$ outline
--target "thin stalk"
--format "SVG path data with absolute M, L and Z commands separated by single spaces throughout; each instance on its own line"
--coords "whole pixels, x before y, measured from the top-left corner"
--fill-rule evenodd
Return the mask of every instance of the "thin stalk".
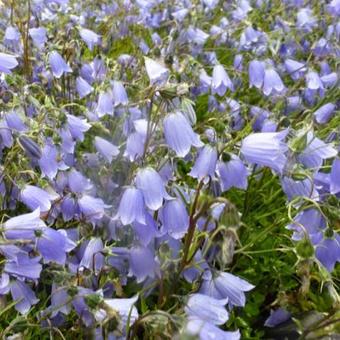
M 204 183 L 202 179 L 198 185 L 196 192 L 196 194 L 192 207 L 189 219 L 189 224 L 188 233 L 186 234 L 184 246 L 184 251 L 180 266 L 180 267 L 178 275 L 180 275 L 180 274 L 187 264 L 190 247 L 193 239 L 196 226 L 197 216 L 195 216 L 195 214 L 197 207 L 199 195 Z
M 27 0 L 27 19 L 25 32 L 24 37 L 25 37 L 24 46 L 24 69 L 26 76 L 28 82 L 30 80 L 31 72 L 29 56 L 30 55 L 29 50 L 29 29 L 31 13 L 31 4 L 30 0 Z

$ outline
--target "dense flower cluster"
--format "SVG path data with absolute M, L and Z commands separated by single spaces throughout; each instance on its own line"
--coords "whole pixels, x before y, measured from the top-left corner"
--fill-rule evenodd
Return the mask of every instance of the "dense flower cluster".
M 252 313 L 245 303 L 249 293 L 254 305 L 262 303 L 274 308 L 261 311 L 265 318 L 260 324 L 270 328 L 290 319 L 290 314 L 313 309 L 319 300 L 305 296 L 313 284 L 327 287 L 334 308 L 340 303 L 333 281 L 339 273 L 340 251 L 339 217 L 340 213 L 340 132 L 338 59 L 340 55 L 340 1 L 194 0 L 126 0 L 122 1 L 24 0 L 0 6 L 0 157 L 1 261 L 0 294 L 6 319 L 1 325 L 1 337 L 25 331 L 15 325 L 20 314 L 43 331 L 65 333 L 73 328 L 73 338 L 89 335 L 97 339 L 196 337 L 202 339 L 237 339 L 251 337 Z M 293 285 L 282 280 L 276 290 L 262 298 L 257 293 L 266 277 L 252 274 L 253 258 L 245 252 L 258 243 L 263 234 L 282 260 L 291 263 L 289 276 L 298 276 Z M 277 228 L 279 244 L 265 231 Z M 301 306 L 290 308 L 293 290 Z M 278 219 L 269 219 L 276 214 L 275 205 L 281 214 Z M 274 265 L 268 272 L 282 270 Z

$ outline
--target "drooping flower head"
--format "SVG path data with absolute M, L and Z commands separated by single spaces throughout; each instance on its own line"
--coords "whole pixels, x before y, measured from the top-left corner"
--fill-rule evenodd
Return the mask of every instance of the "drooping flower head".
M 85 42 L 90 50 L 93 50 L 94 46 L 98 45 L 100 42 L 100 35 L 97 34 L 91 30 L 85 28 L 81 28 L 79 32 L 81 37 Z
M 17 60 L 16 60 L 15 56 L 8 54 L 4 53 L 0 53 L 0 72 L 9 73 L 11 73 L 11 70 L 17 66 L 18 64 Z
M 54 77 L 59 78 L 65 73 L 69 73 L 73 71 L 72 70 L 70 67 L 62 57 L 57 51 L 52 51 L 49 56 L 49 61 L 52 72 L 54 76 Z
M 169 76 L 169 70 L 157 62 L 147 57 L 145 57 L 145 63 L 146 71 L 152 85 L 163 85 L 167 80 Z
M 234 90 L 233 84 L 227 73 L 222 65 L 219 64 L 214 66 L 212 78 L 211 89 L 212 87 L 212 94 L 213 94 L 217 93 L 219 96 L 223 96 L 228 88 L 232 91 Z
M 168 199 L 172 198 L 166 192 L 164 183 L 160 175 L 151 167 L 146 167 L 148 168 L 140 169 L 138 172 L 135 179 L 137 189 L 140 189 L 143 194 L 144 200 L 147 207 L 151 210 L 157 210 L 161 207 L 163 203 L 163 199 Z
M 189 153 L 191 146 L 200 147 L 204 145 L 200 140 L 199 135 L 194 132 L 188 121 L 185 117 L 180 111 L 175 113 L 171 113 L 166 116 L 163 123 L 164 127 L 164 133 L 166 142 L 170 148 L 176 152 L 177 156 L 181 157 L 185 157 Z
M 287 160 L 286 154 L 288 147 L 283 141 L 287 134 L 289 130 L 284 130 L 280 132 L 275 132 L 253 133 L 248 136 L 243 140 L 241 148 L 241 152 L 245 159 L 250 163 L 256 164 L 269 167 L 278 172 L 282 174 L 284 168 Z

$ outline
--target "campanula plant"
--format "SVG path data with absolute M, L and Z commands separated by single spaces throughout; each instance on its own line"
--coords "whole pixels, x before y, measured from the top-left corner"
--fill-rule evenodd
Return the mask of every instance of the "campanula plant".
M 0 305 L 0 337 L 4 339 L 236 339 L 326 338 L 339 336 L 340 189 L 339 40 L 339 1 L 195 0 L 104 0 L 19 0 L 0 3 Z

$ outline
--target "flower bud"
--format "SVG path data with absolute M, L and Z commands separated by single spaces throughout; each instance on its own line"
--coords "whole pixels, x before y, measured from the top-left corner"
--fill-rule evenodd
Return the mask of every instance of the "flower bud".
M 20 144 L 23 148 L 28 154 L 30 156 L 40 159 L 42 155 L 39 145 L 30 138 L 24 135 L 18 137 L 18 139 Z

